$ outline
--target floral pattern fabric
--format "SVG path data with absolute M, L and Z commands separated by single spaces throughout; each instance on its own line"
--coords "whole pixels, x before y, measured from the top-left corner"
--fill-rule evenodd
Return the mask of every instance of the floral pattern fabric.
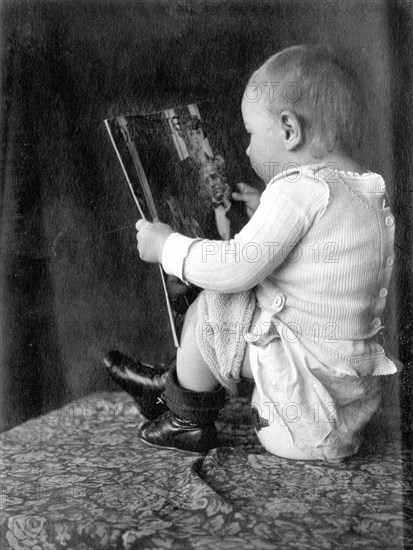
M 403 450 L 395 429 L 383 430 L 380 418 L 359 454 L 341 463 L 291 461 L 268 454 L 259 444 L 252 426 L 249 401 L 246 397 L 231 399 L 219 418 L 220 446 L 203 458 L 191 458 L 172 451 L 155 449 L 145 445 L 136 438 L 137 428 L 144 420 L 137 411 L 130 397 L 123 393 L 102 393 L 89 396 L 41 417 L 29 421 L 2 434 L 2 483 L 0 549 L 20 550 L 162 549 L 169 550 L 330 549 L 410 548 L 413 541 L 408 538 L 407 525 L 412 519 L 410 486 L 407 472 L 409 453 Z

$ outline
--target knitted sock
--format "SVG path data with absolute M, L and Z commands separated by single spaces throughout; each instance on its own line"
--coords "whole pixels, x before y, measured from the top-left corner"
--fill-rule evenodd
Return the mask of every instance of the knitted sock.
M 226 393 L 223 387 L 210 392 L 199 392 L 183 388 L 179 384 L 176 373 L 176 369 L 173 367 L 166 381 L 165 390 L 162 396 L 166 404 L 172 413 L 183 420 L 191 421 L 203 425 L 212 423 L 217 417 L 221 408 L 225 405 L 226 399 Z

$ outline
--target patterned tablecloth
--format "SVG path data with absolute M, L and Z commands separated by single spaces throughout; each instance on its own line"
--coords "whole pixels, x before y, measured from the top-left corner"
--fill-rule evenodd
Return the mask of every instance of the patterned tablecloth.
M 397 549 L 413 547 L 406 530 L 408 518 L 413 519 L 408 480 L 409 452 L 403 450 L 396 436 L 391 438 L 378 419 L 363 449 L 358 455 L 341 464 L 291 461 L 270 455 L 263 450 L 254 434 L 247 398 L 235 398 L 223 410 L 218 424 L 221 434 L 221 446 L 209 453 L 205 459 L 186 457 L 167 450 L 158 450 L 145 446 L 136 437 L 137 427 L 143 421 L 129 397 L 123 393 L 94 394 L 46 415 L 20 425 L 2 435 L 2 508 L 0 549 L 22 550 L 154 549 L 241 550 L 252 549 Z

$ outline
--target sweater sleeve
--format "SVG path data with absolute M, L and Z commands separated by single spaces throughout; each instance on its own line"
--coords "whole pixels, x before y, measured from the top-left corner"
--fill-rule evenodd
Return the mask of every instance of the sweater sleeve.
M 195 239 L 187 237 L 178 233 L 173 233 L 167 238 L 162 251 L 162 264 L 163 268 L 169 275 L 173 275 L 181 279 L 182 281 L 187 282 L 184 278 L 183 269 L 184 260 L 188 254 L 188 250 L 192 243 L 197 241 L 199 239 Z
M 318 214 L 322 214 L 328 204 L 329 194 L 327 185 L 303 175 L 299 182 L 293 183 L 281 179 L 270 183 L 262 195 L 259 207 L 245 227 L 232 239 L 227 241 L 190 239 L 174 234 L 165 242 L 162 259 L 165 271 L 178 276 L 183 280 L 203 288 L 225 293 L 236 292 L 252 288 L 261 282 L 285 261 L 315 220 Z

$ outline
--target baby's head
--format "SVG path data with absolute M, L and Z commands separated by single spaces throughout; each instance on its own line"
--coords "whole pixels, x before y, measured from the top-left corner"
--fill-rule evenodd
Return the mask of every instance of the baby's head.
M 314 159 L 319 159 L 334 151 L 352 157 L 359 147 L 362 137 L 364 112 L 361 91 L 352 72 L 340 65 L 333 55 L 318 47 L 304 45 L 287 48 L 269 58 L 251 77 L 244 94 L 242 110 L 248 130 L 248 117 L 255 117 L 261 109 L 262 118 L 268 115 L 267 136 L 270 129 L 270 120 L 275 124 L 271 131 L 284 132 L 284 138 L 291 137 L 290 142 L 284 144 L 289 152 L 288 159 L 291 160 L 291 152 L 301 151 L 306 148 Z

